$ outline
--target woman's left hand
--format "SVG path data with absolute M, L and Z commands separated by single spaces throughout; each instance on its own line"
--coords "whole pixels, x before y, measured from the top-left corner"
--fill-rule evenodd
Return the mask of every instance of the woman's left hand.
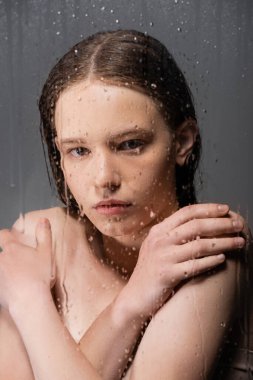
M 47 219 L 41 219 L 36 226 L 36 234 L 37 246 L 34 248 L 23 244 L 17 231 L 4 229 L 0 231 L 0 245 L 1 249 L 0 258 L 0 305 L 8 309 L 17 302 L 22 302 L 25 297 L 32 302 L 31 297 L 33 297 L 35 292 L 47 288 L 49 292 L 55 281 L 55 265 L 53 257 L 52 246 L 51 226 Z

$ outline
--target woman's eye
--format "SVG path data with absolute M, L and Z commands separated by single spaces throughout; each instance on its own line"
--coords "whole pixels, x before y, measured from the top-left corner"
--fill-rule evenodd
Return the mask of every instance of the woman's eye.
M 83 147 L 76 147 L 78 148 L 71 149 L 70 152 L 72 156 L 76 157 L 80 157 L 88 155 L 89 153 L 88 149 L 87 149 Z
M 129 150 L 138 151 L 144 146 L 145 142 L 141 140 L 137 139 L 131 139 L 133 140 L 128 140 L 123 142 L 118 145 L 117 150 Z

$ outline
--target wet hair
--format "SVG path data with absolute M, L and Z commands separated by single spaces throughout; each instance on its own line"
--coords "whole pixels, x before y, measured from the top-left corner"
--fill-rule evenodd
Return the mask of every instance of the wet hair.
M 58 62 L 51 71 L 43 88 L 39 103 L 41 118 L 41 131 L 42 139 L 47 145 L 48 155 L 52 173 L 60 199 L 68 208 L 71 213 L 76 214 L 80 213 L 78 205 L 66 184 L 60 163 L 60 153 L 55 143 L 56 130 L 54 121 L 56 104 L 62 92 L 70 86 L 89 79 L 100 80 L 107 84 L 114 84 L 134 89 L 150 97 L 157 105 L 169 128 L 174 132 L 186 120 L 197 121 L 192 96 L 184 75 L 177 65 L 174 59 L 163 44 L 154 38 L 135 30 L 116 30 L 118 31 L 99 32 L 81 41 L 71 48 Z M 196 196 L 194 178 L 200 157 L 201 143 L 200 136 L 198 135 L 190 155 L 183 166 L 176 165 L 175 171 L 176 181 L 176 190 L 179 207 L 196 203 Z

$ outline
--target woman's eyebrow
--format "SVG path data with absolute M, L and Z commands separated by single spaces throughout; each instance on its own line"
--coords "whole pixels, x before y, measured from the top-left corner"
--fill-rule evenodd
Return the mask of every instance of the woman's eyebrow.
M 115 133 L 110 133 L 109 139 L 111 140 L 113 139 L 122 138 L 130 136 L 135 136 L 140 135 L 144 136 L 151 137 L 154 135 L 154 131 L 149 129 L 141 128 L 137 128 L 137 127 L 133 129 L 133 128 L 119 132 Z M 63 138 L 59 140 L 60 145 L 75 144 L 86 144 L 87 142 L 84 138 L 80 137 L 72 137 L 70 138 Z
M 110 139 L 125 138 L 123 137 L 131 136 L 135 135 L 152 136 L 154 135 L 154 131 L 149 129 L 141 128 L 137 128 L 138 127 L 134 128 L 133 130 L 133 128 L 119 132 L 110 134 Z
M 60 139 L 60 141 L 59 141 L 61 145 L 69 144 L 73 144 L 80 143 L 85 144 L 86 142 L 86 140 L 82 138 L 62 138 L 64 139 Z

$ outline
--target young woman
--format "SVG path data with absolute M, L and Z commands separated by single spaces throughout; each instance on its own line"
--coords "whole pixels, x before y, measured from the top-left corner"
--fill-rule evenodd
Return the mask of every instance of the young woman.
M 66 207 L 32 212 L 17 221 L 11 231 L 3 230 L 0 234 L 1 253 L 0 258 L 0 377 L 7 380 L 104 379 L 184 379 L 191 380 L 204 379 L 212 375 L 232 322 L 240 319 L 241 283 L 246 277 L 244 261 L 246 256 L 239 250 L 245 246 L 245 240 L 240 234 L 244 229 L 244 220 L 226 205 L 208 204 L 196 204 L 194 177 L 200 154 L 200 139 L 192 98 L 184 77 L 172 57 L 160 42 L 137 31 L 117 31 L 96 34 L 73 47 L 54 67 L 43 89 L 40 101 L 43 137 L 47 145 L 49 160 L 59 195 Z

